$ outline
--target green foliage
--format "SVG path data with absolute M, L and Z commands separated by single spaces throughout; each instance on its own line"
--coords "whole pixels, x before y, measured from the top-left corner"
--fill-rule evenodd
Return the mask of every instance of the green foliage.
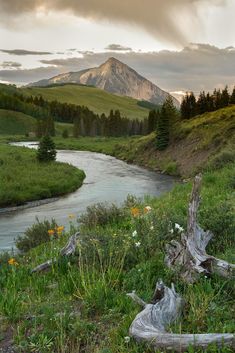
M 26 135 L 24 134 L 35 132 L 36 121 L 37 120 L 32 117 L 19 112 L 15 112 L 13 111 L 0 109 L 0 134 L 11 135 Z
M 28 96 L 41 96 L 45 99 L 49 101 L 56 101 L 63 103 L 78 105 L 87 107 L 96 114 L 100 115 L 103 113 L 108 116 L 111 108 L 114 110 L 120 110 L 122 116 L 125 116 L 129 119 L 142 119 L 147 117 L 149 109 L 138 105 L 139 101 L 128 97 L 123 97 L 109 93 L 103 90 L 97 88 L 85 86 L 67 84 L 67 85 L 51 87 L 45 87 L 41 88 L 35 87 L 26 88 L 22 89 L 22 93 Z
M 56 229 L 58 225 L 57 224 L 55 220 L 53 218 L 51 221 L 45 220 L 41 222 L 40 222 L 38 218 L 36 218 L 36 223 L 34 223 L 32 227 L 30 227 L 25 231 L 24 235 L 20 236 L 16 239 L 16 246 L 20 251 L 24 252 L 24 253 L 37 246 L 38 246 L 43 243 L 50 241 L 50 235 L 48 234 L 48 230 L 52 230 Z
M 91 227 L 100 226 L 105 226 L 103 225 L 118 223 L 121 219 L 123 222 L 123 217 L 125 217 L 125 211 L 119 208 L 115 205 L 110 205 L 112 206 L 100 203 L 88 207 L 86 213 L 87 214 L 82 215 L 79 220 L 83 225 L 89 228 Z
M 30 275 L 30 269 L 50 258 L 57 258 L 60 249 L 67 241 L 69 234 L 51 239 L 50 246 L 44 244 L 17 258 L 18 266 L 13 267 L 7 264 L 7 259 L 2 258 L 0 270 L 0 314 L 6 318 L 6 325 L 11 325 L 14 330 L 14 343 L 18 352 L 50 352 L 67 353 L 88 352 L 133 353 L 152 352 L 151 348 L 132 339 L 127 339 L 129 326 L 140 309 L 125 295 L 134 289 L 146 302 L 150 303 L 157 278 L 162 278 L 166 284 L 175 283 L 177 292 L 186 300 L 182 320 L 175 323 L 168 329 L 174 333 L 193 333 L 234 332 L 235 327 L 234 316 L 234 279 L 227 280 L 216 275 L 209 278 L 202 277 L 193 286 L 186 284 L 166 267 L 164 261 L 165 245 L 170 240 L 180 238 L 181 234 L 176 230 L 171 234 L 175 222 L 186 228 L 187 208 L 192 183 L 177 184 L 173 191 L 159 198 L 149 198 L 143 201 L 129 197 L 124 207 L 116 208 L 98 205 L 82 217 L 83 223 L 80 227 L 81 234 L 76 254 L 68 260 L 53 266 L 52 270 L 42 275 Z M 229 261 L 234 261 L 235 244 L 234 240 L 235 222 L 232 210 L 234 206 L 233 188 L 234 164 L 219 170 L 206 172 L 203 177 L 202 197 L 199 215 L 199 222 L 201 226 L 214 232 L 215 237 L 208 249 L 209 253 Z M 231 353 L 230 349 L 210 347 L 205 353 Z M 133 208 L 138 209 L 138 213 L 133 213 Z M 31 320 L 25 320 L 26 316 L 31 316 Z M 146 206 L 152 207 L 146 212 Z M 196 352 L 190 348 L 190 352 Z
M 175 121 L 176 114 L 176 110 L 173 104 L 173 99 L 169 96 L 166 100 L 161 109 L 161 111 L 158 119 L 157 132 L 156 146 L 159 151 L 163 150 L 167 148 L 169 144 L 170 138 L 170 130 L 172 126 Z
M 39 162 L 46 162 L 55 161 L 56 159 L 56 152 L 55 145 L 53 141 L 50 137 L 51 136 L 47 135 L 43 137 L 40 142 L 39 145 L 37 153 L 37 158 Z
M 20 205 L 28 201 L 38 200 L 52 197 L 62 195 L 75 190 L 80 187 L 85 176 L 85 173 L 72 166 L 64 163 L 38 163 L 36 159 L 36 152 L 27 148 L 0 145 L 0 206 Z
M 68 138 L 69 136 L 68 130 L 66 129 L 64 129 L 62 133 L 62 137 L 64 138 Z

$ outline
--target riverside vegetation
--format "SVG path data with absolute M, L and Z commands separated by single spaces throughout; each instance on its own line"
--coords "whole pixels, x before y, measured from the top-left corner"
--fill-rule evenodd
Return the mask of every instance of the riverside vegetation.
M 36 158 L 36 151 L 22 147 L 6 146 L 0 144 L 0 207 L 19 205 L 24 203 L 30 201 L 58 196 L 74 191 L 81 186 L 85 176 L 84 172 L 68 164 L 56 162 L 39 163 Z
M 165 284 L 175 283 L 177 292 L 185 298 L 186 304 L 182 320 L 176 323 L 170 329 L 175 333 L 235 332 L 234 279 L 225 279 L 215 276 L 208 278 L 202 276 L 199 281 L 192 286 L 183 282 L 179 276 L 167 269 L 164 263 L 165 245 L 172 239 L 177 239 L 186 227 L 188 198 L 191 190 L 191 183 L 177 185 L 173 191 L 159 198 L 148 198 L 142 202 L 130 196 L 122 207 L 99 205 L 90 207 L 85 215 L 68 215 L 70 222 L 70 231 L 65 233 L 61 224 L 50 223 L 35 225 L 31 232 L 30 240 L 43 232 L 42 241 L 46 242 L 22 255 L 12 258 L 6 255 L 1 258 L 1 275 L 0 279 L 1 295 L 0 300 L 2 348 L 8 337 L 13 339 L 16 352 L 43 352 L 72 353 L 83 352 L 116 353 L 151 353 L 153 348 L 138 344 L 128 336 L 128 328 L 139 309 L 125 294 L 135 289 L 140 297 L 147 301 L 151 298 L 156 280 L 163 277 Z M 203 176 L 202 199 L 198 220 L 204 229 L 209 229 L 216 235 L 209 245 L 208 253 L 234 263 L 235 244 L 234 193 L 235 182 L 234 177 L 235 165 L 231 163 L 217 170 L 208 170 Z M 80 224 L 80 238 L 75 255 L 68 260 L 64 259 L 55 264 L 49 272 L 41 274 L 30 274 L 31 269 L 50 258 L 57 258 L 60 249 L 66 242 L 69 236 L 77 230 L 77 216 Z M 217 348 L 212 346 L 207 349 L 207 353 L 233 353 L 227 348 Z M 18 245 L 27 242 L 27 238 L 19 240 Z M 192 347 L 189 352 L 196 352 Z

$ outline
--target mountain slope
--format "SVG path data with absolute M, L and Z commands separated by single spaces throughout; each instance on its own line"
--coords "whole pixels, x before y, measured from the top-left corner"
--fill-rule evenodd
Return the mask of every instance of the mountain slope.
M 103 114 L 101 113 L 109 114 L 110 110 L 111 109 L 115 110 L 119 109 L 122 115 L 130 119 L 136 119 L 134 118 L 142 119 L 147 117 L 149 112 L 147 108 L 140 106 L 140 102 L 132 98 L 119 96 L 109 93 L 97 88 L 93 87 L 78 85 L 67 84 L 65 85 L 58 85 L 51 87 L 35 87 L 23 88 L 21 89 L 23 94 L 31 95 L 35 96 L 40 95 L 45 99 L 51 101 L 56 100 L 62 103 L 68 103 L 87 106 L 91 110 L 98 114 Z
M 4 134 L 9 135 L 22 135 L 35 131 L 36 125 L 36 119 L 28 115 L 22 113 L 9 110 L 0 109 L 0 135 Z
M 77 83 L 87 85 L 91 85 L 117 95 L 126 96 L 139 100 L 144 100 L 156 104 L 163 104 L 169 94 L 161 89 L 145 78 L 140 75 L 134 70 L 125 64 L 112 57 L 98 67 L 80 71 L 78 72 L 74 72 L 64 73 L 47 80 L 42 80 L 31 84 L 28 86 L 46 86 L 51 84 L 68 83 Z M 173 97 L 174 104 L 178 107 L 180 103 Z

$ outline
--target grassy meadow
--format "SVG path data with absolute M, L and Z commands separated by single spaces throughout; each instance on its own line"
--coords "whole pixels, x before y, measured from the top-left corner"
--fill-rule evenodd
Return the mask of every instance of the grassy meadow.
M 234 297 L 235 283 L 233 279 L 224 279 L 218 276 L 207 278 L 203 276 L 193 285 L 183 283 L 179 276 L 167 269 L 164 263 L 165 244 L 172 239 L 176 239 L 181 236 L 174 227 L 175 222 L 185 228 L 187 220 L 187 208 L 192 183 L 177 184 L 172 192 L 166 194 L 160 198 L 149 198 L 142 202 L 130 196 L 121 208 L 101 205 L 90 207 L 85 215 L 68 215 L 71 223 L 70 232 L 62 234 L 58 237 L 50 236 L 47 242 L 8 263 L 8 255 L 2 256 L 0 263 L 0 285 L 1 293 L 0 300 L 1 336 L 0 347 L 4 345 L 6 338 L 12 338 L 16 352 L 69 353 L 153 353 L 152 348 L 136 342 L 128 337 L 128 329 L 136 314 L 142 309 L 125 294 L 133 290 L 147 302 L 151 300 L 156 281 L 161 277 L 167 285 L 174 281 L 177 291 L 185 300 L 185 308 L 181 320 L 170 327 L 170 331 L 177 333 L 198 333 L 235 332 L 235 314 Z M 235 220 L 234 213 L 235 201 L 234 194 L 235 182 L 234 178 L 235 164 L 230 164 L 218 170 L 206 172 L 203 177 L 202 198 L 199 215 L 199 222 L 204 229 L 210 229 L 215 235 L 208 248 L 208 253 L 235 263 Z M 60 261 L 48 272 L 30 275 L 30 269 L 50 258 L 55 258 L 71 233 L 77 230 L 77 217 L 79 217 L 81 235 L 75 255 L 69 259 Z M 209 347 L 205 353 L 232 353 L 232 349 Z M 191 347 L 189 353 L 200 353 Z M 143 209 L 147 206 L 152 208 L 147 212 Z
M 39 163 L 36 159 L 36 151 L 21 147 L 16 147 L 0 144 L 0 207 L 24 204 L 23 203 L 30 201 L 59 196 L 73 191 L 80 187 L 85 176 L 84 172 L 68 164 L 56 162 L 46 163 Z
M 45 99 L 49 101 L 56 100 L 62 103 L 70 103 L 78 105 L 82 105 L 86 106 L 95 113 L 100 114 L 105 113 L 107 116 L 110 112 L 110 109 L 116 110 L 120 110 L 121 115 L 125 116 L 130 119 L 142 119 L 148 117 L 149 109 L 142 107 L 138 105 L 138 101 L 132 98 L 115 95 L 94 87 L 78 85 L 67 85 L 57 86 L 41 88 L 35 87 L 23 88 L 22 93 L 26 95 L 34 95 L 32 96 L 41 95 Z

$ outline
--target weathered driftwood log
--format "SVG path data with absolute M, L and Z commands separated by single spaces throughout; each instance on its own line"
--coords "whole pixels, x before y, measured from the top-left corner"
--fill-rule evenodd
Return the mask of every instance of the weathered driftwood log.
M 60 253 L 60 257 L 67 257 L 75 253 L 77 241 L 80 233 L 78 232 L 77 232 L 69 238 L 68 243 L 61 249 Z M 59 258 L 53 258 L 55 259 L 51 259 L 39 265 L 32 270 L 31 273 L 44 271 L 44 270 L 48 269 L 54 264 L 58 261 Z
M 133 292 L 128 294 L 128 296 L 145 308 L 138 314 L 132 323 L 129 330 L 129 334 L 138 341 L 145 341 L 158 350 L 174 352 L 185 352 L 191 346 L 195 348 L 205 348 L 212 344 L 216 345 L 219 347 L 225 346 L 235 348 L 235 336 L 232 334 L 179 334 L 169 333 L 166 331 L 167 327 L 180 317 L 184 301 L 176 292 L 173 283 L 171 288 L 166 287 L 162 281 L 159 281 L 156 286 L 153 300 L 151 304 L 147 304 Z
M 176 270 L 178 269 L 182 278 L 186 281 L 192 283 L 194 282 L 200 273 L 207 275 L 208 274 L 217 273 L 225 277 L 229 277 L 233 272 L 235 268 L 235 265 L 229 263 L 211 256 L 206 253 L 206 247 L 213 235 L 210 231 L 204 231 L 197 223 L 197 212 L 200 201 L 200 193 L 202 178 L 201 174 L 195 177 L 195 178 L 188 210 L 188 216 L 187 231 L 181 235 L 181 241 L 172 240 L 166 247 L 166 254 L 165 261 L 168 267 Z

